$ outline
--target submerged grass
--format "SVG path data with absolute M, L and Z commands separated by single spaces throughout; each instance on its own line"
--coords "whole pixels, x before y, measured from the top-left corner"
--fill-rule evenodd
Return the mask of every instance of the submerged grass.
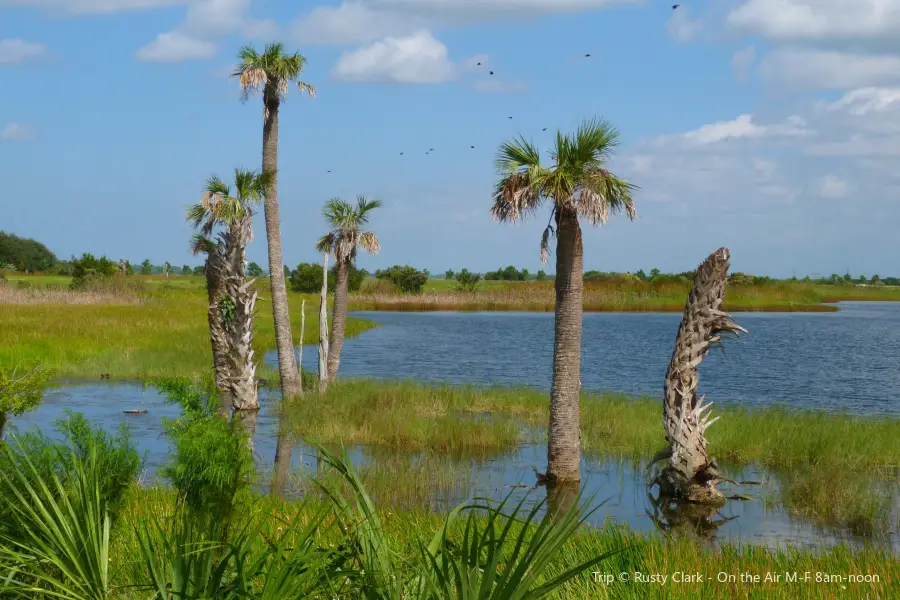
M 715 413 L 722 418 L 707 433 L 713 454 L 728 471 L 755 466 L 773 473 L 777 479 L 780 503 L 792 513 L 821 524 L 864 535 L 890 531 L 900 525 L 894 512 L 900 487 L 900 420 L 795 411 L 778 408 L 756 410 L 721 408 Z M 328 394 L 289 405 L 284 409 L 284 421 L 298 434 L 318 443 L 360 445 L 405 452 L 433 452 L 483 456 L 508 451 L 524 443 L 544 443 L 549 398 L 545 392 L 527 389 L 460 387 L 399 382 L 348 381 L 334 384 Z M 614 394 L 582 396 L 582 441 L 585 457 L 622 459 L 641 467 L 665 445 L 658 401 Z
M 194 376 L 211 370 L 211 356 L 206 319 L 206 291 L 189 277 L 179 286 L 153 280 L 146 286 L 149 292 L 138 304 L 123 296 L 120 301 L 100 295 L 86 297 L 96 301 L 76 302 L 5 303 L 0 311 L 0 366 L 39 363 L 63 378 L 96 378 L 99 373 L 109 373 L 112 379 L 146 379 L 162 376 Z M 274 328 L 268 293 L 261 293 L 257 306 L 254 345 L 258 357 L 262 357 L 265 351 L 275 347 Z M 315 317 L 316 304 L 309 296 L 306 303 L 305 343 L 315 343 L 318 338 L 318 321 Z M 289 294 L 293 332 L 299 337 L 302 295 Z M 347 336 L 351 337 L 376 325 L 370 322 L 350 317 L 347 324 Z M 65 298 L 82 298 L 83 293 L 45 287 L 45 291 L 22 291 L 30 294 L 59 295 Z
M 351 310 L 438 311 L 522 311 L 549 312 L 554 310 L 555 295 L 553 282 L 543 281 L 513 282 L 492 282 L 483 282 L 475 292 L 458 291 L 443 284 L 426 285 L 423 293 L 414 295 L 389 293 L 372 288 L 353 295 L 350 300 Z M 781 282 L 764 285 L 750 286 L 729 285 L 724 311 L 767 311 L 782 312 L 805 311 L 834 311 L 838 308 L 825 304 L 846 300 L 871 300 L 900 301 L 900 288 L 886 287 L 824 286 L 798 282 Z M 584 310 L 593 312 L 681 312 L 690 289 L 690 283 L 664 283 L 652 284 L 634 281 L 606 281 L 602 282 L 586 282 L 583 297 Z

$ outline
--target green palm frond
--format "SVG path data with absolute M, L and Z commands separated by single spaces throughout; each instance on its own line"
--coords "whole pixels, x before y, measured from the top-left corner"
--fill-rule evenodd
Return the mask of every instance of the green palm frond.
M 308 60 L 299 53 L 286 54 L 282 43 L 277 42 L 266 45 L 262 53 L 257 52 L 252 46 L 248 45 L 241 48 L 238 53 L 237 57 L 239 61 L 231 77 L 238 77 L 243 91 L 243 98 L 246 100 L 250 93 L 265 89 L 267 93 L 275 93 L 280 100 L 287 94 L 289 82 L 296 80 L 306 66 Z M 307 93 L 311 97 L 316 97 L 315 87 L 305 82 L 297 81 L 297 86 L 301 93 Z
M 195 256 L 202 254 L 211 254 L 214 250 L 216 245 L 214 241 L 200 233 L 194 233 L 191 238 L 190 246 L 189 246 L 191 253 Z
M 355 205 L 336 197 L 331 198 L 324 204 L 322 214 L 331 228 L 330 232 L 319 240 L 316 247 L 319 252 L 329 252 L 333 253 L 337 261 L 353 261 L 356 257 L 357 249 L 361 248 L 371 254 L 377 254 L 381 249 L 377 238 L 373 232 L 362 231 L 361 227 L 369 223 L 370 215 L 372 211 L 382 206 L 382 202 L 377 199 L 370 199 L 364 195 L 359 195 Z

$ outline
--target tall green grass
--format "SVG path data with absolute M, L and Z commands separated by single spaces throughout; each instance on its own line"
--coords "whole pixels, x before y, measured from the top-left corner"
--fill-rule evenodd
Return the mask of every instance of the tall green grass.
M 789 511 L 821 524 L 871 536 L 900 526 L 894 512 L 900 487 L 900 420 L 797 411 L 775 408 L 756 410 L 723 407 L 716 412 L 721 418 L 707 433 L 713 455 L 728 472 L 754 466 L 767 470 L 776 478 L 780 492 L 777 501 Z M 399 382 L 338 381 L 326 395 L 286 405 L 282 416 L 298 435 L 325 444 L 345 443 L 365 445 L 397 452 L 428 452 L 483 457 L 504 452 L 526 443 L 544 444 L 549 401 L 548 394 L 530 389 L 460 387 Z M 589 459 L 610 458 L 625 460 L 640 468 L 665 446 L 658 400 L 612 395 L 583 394 L 581 407 L 583 452 Z M 752 488 L 750 494 L 764 493 Z
M 96 377 L 101 373 L 109 373 L 113 379 L 148 379 L 153 377 L 194 376 L 211 371 L 211 356 L 206 317 L 207 294 L 201 286 L 179 287 L 164 282 L 149 286 L 150 293 L 147 301 L 112 304 L 108 298 L 100 297 L 100 303 L 68 304 L 49 302 L 30 304 L 5 304 L 0 311 L 0 365 L 41 364 L 63 378 Z M 260 294 L 255 326 L 254 346 L 258 357 L 275 347 L 274 326 L 267 292 Z M 294 336 L 299 337 L 302 300 L 307 299 L 304 343 L 315 343 L 318 338 L 318 321 L 315 317 L 317 301 L 290 293 L 289 300 Z M 371 322 L 350 318 L 347 325 L 347 335 L 352 337 L 374 326 Z M 61 294 L 79 294 L 59 289 Z

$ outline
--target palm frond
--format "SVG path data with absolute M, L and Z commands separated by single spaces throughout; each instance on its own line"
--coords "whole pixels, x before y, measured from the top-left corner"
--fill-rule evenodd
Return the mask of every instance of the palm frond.
M 378 254 L 380 251 L 380 243 L 376 236 L 373 232 L 360 232 L 358 236 L 356 246 L 363 249 L 368 253 L 372 255 Z
M 584 217 L 593 225 L 603 224 L 608 220 L 610 213 L 614 214 L 623 211 L 633 220 L 636 216 L 633 200 L 633 195 L 639 188 L 635 185 L 617 177 L 605 169 L 600 168 L 587 173 L 581 182 L 578 203 L 578 215 Z
M 494 201 L 491 211 L 494 220 L 514 222 L 525 218 L 539 207 L 543 199 L 543 185 L 546 173 L 540 162 L 540 156 L 538 148 L 521 136 L 513 141 L 503 143 L 498 150 L 495 160 L 495 166 L 501 178 L 495 186 L 493 197 Z
M 306 93 L 311 98 L 316 98 L 317 94 L 316 88 L 311 84 L 297 80 L 296 84 L 301 94 Z
M 215 242 L 211 239 L 200 233 L 196 233 L 192 235 L 190 245 L 189 247 L 192 255 L 196 256 L 202 254 L 211 254 L 215 249 Z
M 334 232 L 330 232 L 319 239 L 316 244 L 316 248 L 317 252 L 322 253 L 332 253 L 336 241 Z
M 382 206 L 382 202 L 377 199 L 368 199 L 368 197 L 364 195 L 359 195 L 357 199 L 356 218 L 357 216 L 358 225 L 363 225 L 369 223 L 369 213 L 374 210 Z

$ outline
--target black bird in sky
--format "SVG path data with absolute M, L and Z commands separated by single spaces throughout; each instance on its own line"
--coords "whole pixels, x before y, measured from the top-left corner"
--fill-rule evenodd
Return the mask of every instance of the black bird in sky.
M 402 156 L 404 153 L 405 152 L 401 152 L 400 155 Z
M 434 148 L 430 148 L 429 151 L 430 152 L 435 150 Z
M 590 53 L 586 53 L 584 56 L 587 58 L 591 57 L 591 54 Z
M 542 131 L 546 131 L 548 129 L 546 127 L 542 129 Z
M 490 71 L 489 72 L 490 75 L 494 75 L 494 73 L 492 70 Z
M 511 119 L 514 117 L 510 116 L 507 118 L 511 120 Z
M 473 145 L 472 145 L 469 147 L 473 149 L 476 147 Z
M 477 66 L 481 66 L 482 64 L 483 63 L 479 62 L 478 61 Z
M 680 7 L 680 4 L 674 4 L 676 5 L 672 5 L 672 9 L 674 10 Z
M 331 170 L 328 170 L 327 173 L 331 173 Z

